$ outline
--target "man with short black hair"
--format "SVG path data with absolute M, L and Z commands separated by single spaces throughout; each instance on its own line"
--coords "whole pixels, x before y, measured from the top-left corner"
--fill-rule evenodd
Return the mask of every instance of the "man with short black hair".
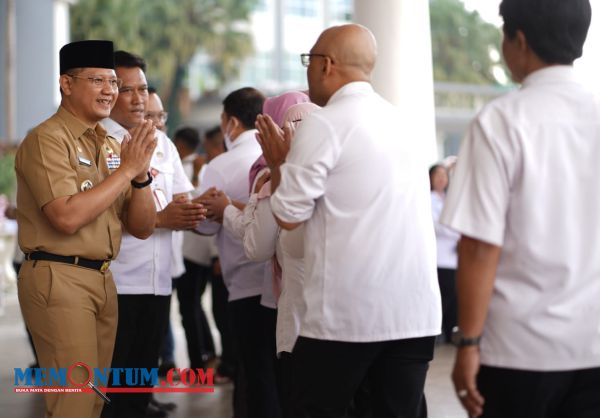
M 240 360 L 245 378 L 241 382 L 236 375 L 237 390 L 244 390 L 248 407 L 248 417 L 253 418 L 277 418 L 281 415 L 272 361 L 276 346 L 269 346 L 270 339 L 265 337 L 267 323 L 261 304 L 261 296 L 266 275 L 270 273 L 270 262 L 252 262 L 246 257 L 241 240 L 219 224 L 214 222 L 203 222 L 197 230 L 204 234 L 216 234 L 222 272 L 229 294 L 229 304 Z M 251 166 L 261 154 L 261 150 L 255 138 L 256 132 L 254 125 L 256 118 L 261 112 L 265 98 L 258 90 L 247 87 L 232 92 L 224 99 L 221 117 L 221 127 L 228 151 L 218 156 L 208 164 L 200 185 L 200 192 L 203 193 L 213 188 L 223 192 L 231 199 L 245 204 L 249 198 L 249 185 L 248 174 Z
M 172 230 L 193 229 L 203 217 L 201 205 L 188 202 L 188 193 L 194 189 L 183 171 L 180 159 L 172 142 L 162 131 L 156 129 L 157 146 L 151 160 L 148 175 L 152 181 L 150 185 L 157 212 L 155 231 L 145 242 L 128 235 L 123 236 L 122 253 L 113 265 L 119 303 L 119 319 L 112 368 L 143 368 L 150 369 L 158 367 L 159 352 L 169 319 L 170 296 L 172 289 L 171 267 L 172 257 Z M 148 88 L 144 72 L 145 64 L 142 58 L 124 51 L 116 51 L 115 56 L 115 72 L 122 81 L 119 97 L 108 118 L 103 121 L 108 131 L 119 141 L 123 141 L 136 126 L 144 123 L 145 105 L 148 98 Z M 103 416 L 118 418 L 145 418 L 150 397 L 150 393 L 111 393 L 112 404 L 104 409 Z M 122 374 L 120 382 L 126 382 Z M 156 410 L 158 416 L 165 416 Z
M 598 190 L 597 163 L 600 156 L 600 100 L 577 80 L 572 63 L 581 56 L 591 17 L 590 0 L 504 0 L 499 7 L 504 21 L 503 55 L 514 80 L 522 88 L 488 104 L 474 120 L 462 145 L 441 221 L 461 233 L 457 281 L 459 308 L 458 328 L 453 337 L 458 347 L 453 378 L 458 397 L 470 416 L 532 418 L 562 417 L 579 418 L 600 416 L 600 280 L 598 270 L 600 255 L 600 194 L 592 192 Z

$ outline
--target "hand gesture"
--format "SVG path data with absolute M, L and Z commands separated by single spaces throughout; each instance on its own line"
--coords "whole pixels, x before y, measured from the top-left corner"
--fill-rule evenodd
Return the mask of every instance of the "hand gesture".
M 157 143 L 156 134 L 156 130 L 151 121 L 145 121 L 131 131 L 131 135 L 126 135 L 121 144 L 120 167 L 130 179 L 135 179 L 140 182 L 146 181 L 152 155 Z
M 263 151 L 263 154 L 267 163 L 271 168 L 280 166 L 285 160 L 290 148 L 291 139 L 293 134 L 292 129 L 289 124 L 283 130 L 274 123 L 270 116 L 266 115 L 258 115 L 255 125 L 258 131 L 256 137 Z
M 480 360 L 479 347 L 473 346 L 468 347 L 462 347 L 458 349 L 454 367 L 452 374 L 452 378 L 457 395 L 464 408 L 467 410 L 470 418 L 478 418 L 483 412 L 484 399 L 477 388 L 476 381 L 476 377 L 479 371 L 480 365 Z
M 190 202 L 185 196 L 181 196 L 170 202 L 162 211 L 158 212 L 158 227 L 176 230 L 195 229 L 202 220 L 206 219 L 206 210 L 202 204 Z
M 223 219 L 224 211 L 227 206 L 231 204 L 231 201 L 227 195 L 221 191 L 220 191 L 201 200 L 202 203 L 207 210 L 207 217 L 211 220 L 222 224 Z

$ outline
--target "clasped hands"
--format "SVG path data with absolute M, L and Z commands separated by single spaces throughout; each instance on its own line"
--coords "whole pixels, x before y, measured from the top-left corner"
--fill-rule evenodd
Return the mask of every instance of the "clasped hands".
M 157 228 L 165 228 L 173 230 L 184 230 L 195 229 L 201 221 L 205 220 L 207 211 L 201 203 L 190 201 L 188 197 L 184 195 L 178 196 L 172 201 L 161 211 L 157 213 Z
M 225 208 L 232 203 L 230 198 L 222 191 L 218 190 L 214 187 L 211 187 L 201 195 L 195 198 L 192 202 L 200 204 L 206 209 L 206 219 L 216 222 L 221 223 L 223 222 L 223 216 Z

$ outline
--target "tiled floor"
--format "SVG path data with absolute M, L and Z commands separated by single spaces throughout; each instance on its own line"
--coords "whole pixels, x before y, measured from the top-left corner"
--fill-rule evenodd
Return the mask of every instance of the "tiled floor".
M 39 394 L 13 394 L 14 367 L 23 368 L 28 366 L 33 360 L 27 341 L 23 323 L 20 314 L 14 288 L 9 288 L 4 315 L 0 317 L 0 418 L 43 418 L 43 400 Z M 466 417 L 454 395 L 449 377 L 454 353 L 453 347 L 440 345 L 437 350 L 428 375 L 426 390 L 430 418 L 462 418 Z M 158 399 L 177 402 L 178 408 L 168 416 L 174 418 L 231 418 L 230 400 L 233 388 L 229 385 L 217 387 L 213 394 L 159 394 Z M 176 303 L 173 303 L 172 318 L 177 349 L 176 356 L 178 364 L 186 364 L 185 342 L 177 311 Z

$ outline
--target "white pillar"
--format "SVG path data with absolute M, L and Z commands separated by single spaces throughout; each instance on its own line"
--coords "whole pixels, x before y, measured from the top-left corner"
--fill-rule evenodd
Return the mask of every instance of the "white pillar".
M 5 38 L 6 42 L 5 49 L 5 75 L 4 84 L 5 116 L 6 130 L 5 134 L 7 143 L 10 144 L 16 140 L 16 60 L 16 9 L 15 0 L 6 0 L 6 5 Z M 0 131 L 0 136 L 3 134 Z
M 404 116 L 402 123 L 394 125 L 394 129 L 399 129 L 401 133 L 421 143 L 425 154 L 432 164 L 438 159 L 436 141 L 431 39 L 429 15 L 429 2 L 425 0 L 354 0 L 354 21 L 367 27 L 374 33 L 378 44 L 378 58 L 372 81 L 376 91 L 389 101 L 398 107 Z

